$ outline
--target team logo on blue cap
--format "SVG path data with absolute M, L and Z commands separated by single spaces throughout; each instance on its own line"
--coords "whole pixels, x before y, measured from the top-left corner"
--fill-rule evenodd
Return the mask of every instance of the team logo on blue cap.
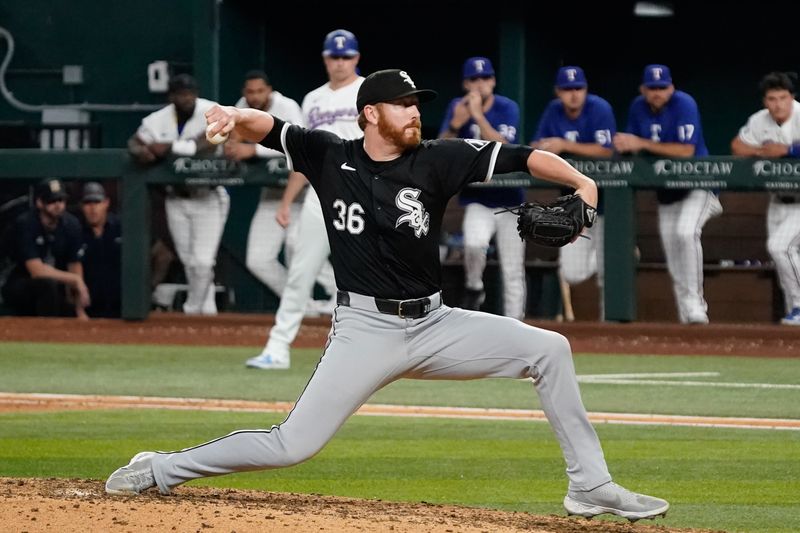
M 670 69 L 666 65 L 656 64 L 646 65 L 643 76 L 643 85 L 649 88 L 662 88 L 667 87 L 672 84 L 672 81 Z
M 463 67 L 463 79 L 482 77 L 490 77 L 495 75 L 495 71 L 491 62 L 487 57 L 472 57 L 466 60 Z
M 556 78 L 556 87 L 560 89 L 572 89 L 585 88 L 587 85 L 586 77 L 581 67 L 573 66 L 564 66 L 559 69 Z
M 326 37 L 323 46 L 323 56 L 330 57 L 353 57 L 359 54 L 358 42 L 355 36 L 352 32 L 342 29 L 331 31 Z

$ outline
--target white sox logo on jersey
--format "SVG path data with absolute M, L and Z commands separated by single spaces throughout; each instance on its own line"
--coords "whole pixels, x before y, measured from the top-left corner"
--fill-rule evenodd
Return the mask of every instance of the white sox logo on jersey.
M 423 204 L 417 199 L 421 193 L 420 189 L 408 188 L 401 189 L 396 197 L 396 206 L 407 213 L 398 218 L 396 222 L 396 228 L 404 223 L 408 223 L 411 228 L 414 229 L 415 236 L 419 238 L 423 235 L 427 235 L 429 229 L 430 215 L 426 211 Z

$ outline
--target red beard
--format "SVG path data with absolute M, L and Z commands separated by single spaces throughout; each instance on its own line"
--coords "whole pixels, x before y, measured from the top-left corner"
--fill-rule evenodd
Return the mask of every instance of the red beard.
M 384 118 L 383 114 L 378 114 L 378 124 L 379 132 L 382 137 L 405 150 L 406 149 L 413 148 L 419 145 L 421 141 L 421 122 L 417 118 L 408 124 L 400 128 L 395 128 Z

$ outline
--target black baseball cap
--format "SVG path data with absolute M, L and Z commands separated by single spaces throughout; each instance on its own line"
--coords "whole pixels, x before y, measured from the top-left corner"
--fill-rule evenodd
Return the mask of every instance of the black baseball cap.
M 66 200 L 67 196 L 67 193 L 61 180 L 52 177 L 50 178 L 46 178 L 36 185 L 34 193 L 36 199 L 41 199 L 43 202 L 48 203 L 59 200 Z
M 101 184 L 97 182 L 88 182 L 83 187 L 81 201 L 82 203 L 101 202 L 105 200 L 106 196 L 105 190 Z
M 435 91 L 427 89 L 417 89 L 416 85 L 406 71 L 395 69 L 388 69 L 375 72 L 369 75 L 360 86 L 357 97 L 357 109 L 359 114 L 366 105 L 372 105 L 377 103 L 386 102 L 409 96 L 417 96 L 421 103 L 433 100 L 438 95 Z

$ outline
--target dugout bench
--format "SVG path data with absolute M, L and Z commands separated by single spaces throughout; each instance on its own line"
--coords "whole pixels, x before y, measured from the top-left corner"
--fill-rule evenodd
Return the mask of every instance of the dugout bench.
M 96 149 L 77 151 L 52 151 L 8 149 L 0 151 L 0 179 L 38 179 L 55 175 L 66 180 L 96 180 L 119 179 L 122 184 L 121 216 L 124 230 L 123 253 L 122 315 L 124 319 L 137 320 L 146 318 L 150 310 L 149 269 L 150 225 L 148 187 L 169 184 L 238 186 L 245 185 L 283 186 L 287 172 L 280 160 L 255 160 L 244 162 L 188 157 L 178 157 L 146 169 L 135 164 L 124 149 Z M 701 188 L 732 190 L 800 191 L 800 161 L 787 159 L 776 160 L 723 157 L 688 159 L 635 157 L 614 159 L 567 158 L 577 169 L 594 178 L 605 193 L 605 320 L 626 322 L 636 320 L 636 221 L 634 205 L 634 190 L 663 188 L 674 189 Z M 477 187 L 517 186 L 534 187 L 552 187 L 548 183 L 533 179 L 525 174 L 509 174 L 495 177 L 491 182 Z

